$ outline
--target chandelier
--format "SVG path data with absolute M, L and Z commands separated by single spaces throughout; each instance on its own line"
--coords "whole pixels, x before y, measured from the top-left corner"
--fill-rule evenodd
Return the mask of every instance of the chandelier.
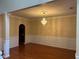
M 43 26 L 44 24 L 44 27 L 47 23 L 46 16 L 45 18 L 46 14 L 46 11 L 44 10 L 43 9 L 42 14 L 43 16 L 41 22 Z

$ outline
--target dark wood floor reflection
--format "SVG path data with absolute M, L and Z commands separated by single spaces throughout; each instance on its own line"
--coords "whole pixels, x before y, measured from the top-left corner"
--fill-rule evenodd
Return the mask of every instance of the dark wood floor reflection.
M 27 45 L 19 47 L 13 48 L 11 50 L 11 55 L 10 59 L 75 59 L 75 52 L 70 50 L 60 49 L 61 48 L 56 48 L 45 46 L 40 45 L 36 44 L 27 44 Z

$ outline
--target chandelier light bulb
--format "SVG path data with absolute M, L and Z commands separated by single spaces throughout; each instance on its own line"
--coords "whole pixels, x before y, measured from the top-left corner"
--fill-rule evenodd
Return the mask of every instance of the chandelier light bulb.
M 41 21 L 41 23 L 45 26 L 47 22 L 46 18 L 43 18 Z

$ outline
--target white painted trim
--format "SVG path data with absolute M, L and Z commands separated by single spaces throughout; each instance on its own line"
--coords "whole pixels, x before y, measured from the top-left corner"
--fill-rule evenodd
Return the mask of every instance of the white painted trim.
M 49 46 L 63 48 L 65 49 L 76 50 L 76 39 L 74 38 L 70 38 L 62 37 L 58 37 L 46 36 L 33 35 L 30 36 L 31 43 L 35 43 Z
M 79 0 L 77 0 L 77 15 L 76 20 L 77 18 L 76 23 L 76 52 L 77 56 L 76 54 L 76 59 L 79 59 Z
M 19 39 L 18 36 L 11 36 L 10 39 L 10 48 L 17 47 L 19 43 L 18 44 Z
M 76 50 L 76 46 L 75 48 L 76 44 L 75 40 L 76 42 L 75 38 L 71 38 L 63 37 L 58 37 L 46 36 L 32 35 L 26 35 L 25 38 L 25 44 L 31 43 L 35 43 L 49 46 L 63 48 L 65 49 Z M 14 37 L 10 37 L 10 43 L 11 41 L 10 45 L 11 47 L 9 48 L 12 48 L 18 46 L 19 41 L 17 40 L 19 40 L 18 36 L 12 36 Z
M 19 36 L 11 36 L 10 39 L 10 48 L 13 48 L 19 46 Z M 31 36 L 27 35 L 25 37 L 25 44 L 31 43 L 30 42 L 30 37 Z
M 63 17 L 68 17 L 75 16 L 76 18 L 76 14 L 68 14 L 70 15 L 66 14 L 68 15 L 64 15 L 52 16 L 48 16 L 52 18 L 58 17 L 60 18 Z
M 5 24 L 4 28 L 5 26 L 5 34 L 4 47 L 4 58 L 6 58 L 10 56 L 9 54 L 10 52 L 9 47 L 10 49 L 10 43 L 9 45 L 10 41 L 10 34 L 9 36 L 10 32 L 9 34 L 10 24 L 10 19 L 8 13 L 6 13 L 4 14 L 5 18 L 4 20 L 6 21 L 4 22 Z
M 9 53 L 10 52 L 9 47 L 10 43 L 9 45 L 9 40 L 7 40 L 9 39 L 5 40 L 4 47 L 4 58 L 6 58 L 10 56 Z
M 27 35 L 25 37 L 25 44 L 30 43 L 30 37 L 31 36 Z

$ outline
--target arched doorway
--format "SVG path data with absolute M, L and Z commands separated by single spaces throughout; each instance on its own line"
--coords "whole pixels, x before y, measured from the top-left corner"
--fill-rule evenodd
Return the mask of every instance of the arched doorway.
M 22 45 L 24 45 L 25 41 L 25 25 L 24 24 L 20 24 L 19 29 L 19 46 Z

